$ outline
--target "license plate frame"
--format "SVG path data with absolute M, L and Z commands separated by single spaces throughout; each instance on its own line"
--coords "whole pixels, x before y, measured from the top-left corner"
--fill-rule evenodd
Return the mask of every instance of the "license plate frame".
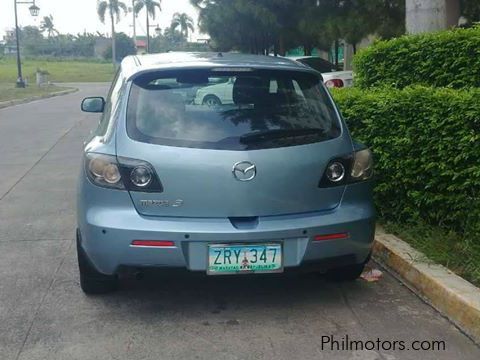
M 212 275 L 216 276 L 223 275 L 231 275 L 254 274 L 281 273 L 284 271 L 284 259 L 283 244 L 280 242 L 267 242 L 263 243 L 259 242 L 260 243 L 234 243 L 228 244 L 222 243 L 218 244 L 214 243 L 207 245 L 207 275 Z M 267 251 L 274 248 L 279 252 L 275 254 L 278 259 L 275 263 L 279 262 L 279 265 L 272 269 L 241 269 L 229 271 L 219 271 L 211 269 L 211 250 L 220 249 L 225 250 L 229 248 L 231 249 L 235 248 L 243 251 L 249 248 L 265 248 Z

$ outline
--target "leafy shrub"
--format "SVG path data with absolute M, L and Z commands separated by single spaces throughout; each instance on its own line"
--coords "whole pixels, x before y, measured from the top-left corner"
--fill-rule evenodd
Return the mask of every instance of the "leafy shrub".
M 363 142 L 373 150 L 376 162 L 376 201 L 380 216 L 386 220 L 403 222 L 414 221 L 424 221 L 463 233 L 480 235 L 480 100 L 480 89 L 456 90 L 441 88 L 409 87 L 402 90 L 387 88 L 369 90 L 351 89 L 342 89 L 334 92 L 334 96 L 355 139 Z
M 415 84 L 438 87 L 449 87 L 453 88 L 480 87 L 480 26 L 474 28 L 450 30 L 442 32 L 417 35 L 409 35 L 386 41 L 380 41 L 358 53 L 354 60 L 356 75 L 356 84 L 360 87 L 364 88 L 376 86 L 390 86 L 401 88 Z

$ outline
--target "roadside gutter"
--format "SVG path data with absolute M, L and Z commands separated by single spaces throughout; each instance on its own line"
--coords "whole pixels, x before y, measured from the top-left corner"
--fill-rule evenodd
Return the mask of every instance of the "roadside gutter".
M 22 104 L 34 101 L 58 96 L 66 95 L 78 91 L 78 89 L 76 88 L 73 88 L 56 92 L 41 95 L 33 96 L 21 99 L 17 99 L 6 101 L 0 102 L 0 109 L 15 105 Z
M 373 258 L 381 265 L 392 270 L 397 277 L 428 303 L 444 315 L 475 342 L 480 345 L 480 289 L 452 272 L 443 266 L 433 263 L 422 253 L 416 250 L 396 236 L 377 231 L 373 249 Z

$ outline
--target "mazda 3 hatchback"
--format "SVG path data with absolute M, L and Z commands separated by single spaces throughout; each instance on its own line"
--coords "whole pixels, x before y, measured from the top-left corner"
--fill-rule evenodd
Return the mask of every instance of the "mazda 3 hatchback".
M 297 62 L 282 58 L 234 54 L 205 54 L 170 53 L 166 54 L 126 57 L 122 62 L 106 100 L 100 97 L 83 99 L 82 111 L 101 113 L 100 125 L 85 144 L 78 190 L 78 217 L 77 246 L 81 286 L 86 293 L 99 293 L 115 289 L 119 272 L 125 268 L 183 268 L 212 275 L 233 275 L 283 272 L 291 268 L 313 269 L 339 280 L 351 280 L 358 277 L 369 258 L 374 234 L 374 209 L 372 203 L 372 156 L 369 150 L 352 140 L 345 124 L 318 72 Z M 227 93 L 220 95 L 229 101 L 199 101 L 213 88 Z

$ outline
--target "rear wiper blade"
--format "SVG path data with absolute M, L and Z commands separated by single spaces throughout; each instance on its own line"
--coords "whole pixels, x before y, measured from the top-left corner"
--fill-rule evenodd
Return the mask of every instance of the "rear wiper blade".
M 297 128 L 295 129 L 276 129 L 261 131 L 257 131 L 240 136 L 239 141 L 240 143 L 247 144 L 255 142 L 264 141 L 275 139 L 284 138 L 311 135 L 325 135 L 325 129 L 315 128 Z

